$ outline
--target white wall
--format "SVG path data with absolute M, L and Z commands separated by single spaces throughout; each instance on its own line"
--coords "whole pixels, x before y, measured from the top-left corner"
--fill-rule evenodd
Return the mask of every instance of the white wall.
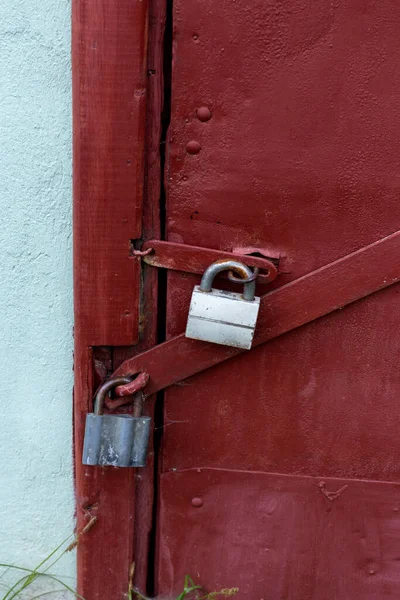
M 0 391 L 0 562 L 13 562 L 32 568 L 74 530 L 74 512 L 72 469 L 72 271 L 71 248 L 71 87 L 70 58 L 70 0 L 1 0 L 0 15 Z M 71 552 L 62 563 L 52 570 L 67 576 L 74 576 L 74 556 Z

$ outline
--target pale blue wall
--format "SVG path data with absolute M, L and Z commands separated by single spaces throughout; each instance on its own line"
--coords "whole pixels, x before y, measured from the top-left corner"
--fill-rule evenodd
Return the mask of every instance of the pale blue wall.
M 0 560 L 33 566 L 73 530 L 74 511 L 71 448 L 72 392 L 72 276 L 71 242 L 71 111 L 70 22 L 70 0 L 1 0 L 0 13 L 0 391 Z M 74 575 L 74 553 L 56 570 L 64 575 Z

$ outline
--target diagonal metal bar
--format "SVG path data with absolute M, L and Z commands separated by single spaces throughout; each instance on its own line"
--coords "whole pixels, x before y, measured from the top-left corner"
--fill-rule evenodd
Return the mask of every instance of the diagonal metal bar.
M 399 231 L 302 277 L 261 297 L 260 311 L 253 346 L 259 345 L 393 284 L 400 280 L 400 231 Z M 149 383 L 146 387 L 146 394 L 154 393 L 209 368 L 242 352 L 242 350 L 188 339 L 182 334 L 139 355 L 127 360 L 114 372 L 113 376 L 138 373 L 144 371 L 150 374 Z

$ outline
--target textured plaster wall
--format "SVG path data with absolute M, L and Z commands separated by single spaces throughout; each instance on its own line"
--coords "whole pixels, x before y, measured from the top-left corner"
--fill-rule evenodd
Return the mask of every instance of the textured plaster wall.
M 72 393 L 72 277 L 71 254 L 71 94 L 70 51 L 70 0 L 1 0 L 0 17 L 0 385 L 1 392 L 0 459 L 0 562 L 13 562 L 32 567 L 73 531 L 74 514 L 71 447 Z M 67 576 L 74 576 L 74 553 L 52 570 Z

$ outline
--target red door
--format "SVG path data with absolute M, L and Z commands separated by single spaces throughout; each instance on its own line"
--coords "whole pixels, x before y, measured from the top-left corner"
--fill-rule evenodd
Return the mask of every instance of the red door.
M 81 539 L 81 587 L 87 600 L 103 597 L 121 599 L 131 578 L 142 589 L 166 596 L 180 591 L 187 572 L 208 591 L 237 586 L 239 598 L 255 600 L 377 600 L 400 597 L 399 377 L 398 280 L 400 276 L 399 191 L 400 6 L 389 0 L 378 3 L 358 0 L 328 3 L 173 0 L 173 7 L 155 0 L 150 6 L 147 78 L 142 84 L 144 45 L 137 56 L 138 22 L 126 0 L 128 18 L 116 17 L 113 30 L 107 19 L 94 29 L 103 33 L 110 70 L 93 80 L 104 99 L 104 81 L 123 96 L 108 98 L 104 134 L 96 140 L 116 167 L 104 175 L 88 141 L 83 153 L 92 157 L 88 172 L 76 175 L 92 196 L 95 183 L 100 191 L 89 207 L 87 196 L 76 195 L 76 204 L 105 228 L 87 244 L 95 287 L 82 265 L 88 221 L 78 223 L 77 289 L 85 296 L 96 288 L 99 298 L 83 318 L 78 295 L 77 449 L 81 450 L 83 418 L 97 384 L 113 372 L 130 374 L 145 370 L 150 376 L 147 392 L 165 391 L 149 397 L 145 409 L 155 418 L 155 442 L 147 469 L 133 476 L 122 469 L 78 468 L 77 491 L 86 494 L 86 505 L 78 503 L 80 526 L 95 518 L 91 531 Z M 253 349 L 242 353 L 183 338 L 191 293 L 200 276 L 168 269 L 167 276 L 134 253 L 140 242 L 160 237 L 178 244 L 268 257 L 278 263 L 279 275 L 271 285 L 260 284 L 256 291 L 263 296 Z M 96 561 L 102 553 L 113 572 L 93 581 Z M 142 195 L 142 169 L 128 170 L 146 153 L 146 184 Z M 147 93 L 147 131 L 139 131 L 145 115 L 139 110 L 145 89 Z M 85 68 L 90 74 L 103 63 L 97 57 Z M 163 64 L 161 42 L 165 21 L 167 31 Z M 157 145 L 168 125 L 166 144 Z M 161 105 L 161 85 L 164 77 L 164 111 Z M 160 187 L 160 156 L 165 184 Z M 96 263 L 94 245 L 104 260 Z M 166 335 L 167 343 L 151 350 Z M 154 293 L 158 271 L 159 294 Z

